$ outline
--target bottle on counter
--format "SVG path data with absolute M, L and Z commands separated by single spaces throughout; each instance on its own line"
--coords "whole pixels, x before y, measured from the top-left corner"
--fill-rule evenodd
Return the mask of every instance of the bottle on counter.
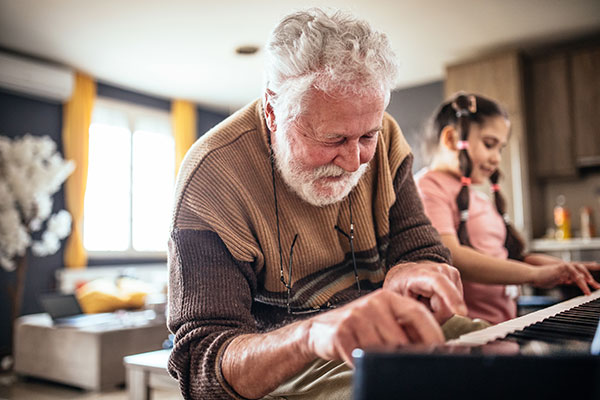
M 556 199 L 556 205 L 554 208 L 554 221 L 556 230 L 555 233 L 555 238 L 558 240 L 571 239 L 571 231 L 570 214 L 568 210 L 565 205 L 566 203 L 566 199 L 564 195 L 559 195 Z
M 581 208 L 580 216 L 581 224 L 581 235 L 583 239 L 589 239 L 595 236 L 595 227 L 593 221 L 592 211 L 590 207 L 585 206 Z

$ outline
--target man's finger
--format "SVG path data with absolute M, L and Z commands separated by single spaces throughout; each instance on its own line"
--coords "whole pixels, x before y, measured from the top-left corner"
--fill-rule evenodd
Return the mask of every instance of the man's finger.
M 461 294 L 453 283 L 447 278 L 441 275 L 432 276 L 424 275 L 413 279 L 409 284 L 409 289 L 412 293 L 426 297 L 430 299 L 430 303 L 434 314 L 448 315 L 457 314 L 466 316 L 468 311 Z
M 411 299 L 406 299 L 406 302 L 399 302 L 394 305 L 395 311 L 398 315 L 397 320 L 403 327 L 412 342 L 417 342 L 425 344 L 434 344 L 443 343 L 444 337 L 441 328 L 433 316 L 425 307 Z M 413 302 L 411 305 L 408 301 Z
M 394 316 L 394 314 L 387 314 L 385 317 L 379 318 L 377 322 L 374 326 L 377 331 L 385 344 L 394 346 L 408 344 L 409 340 L 401 325 L 400 326 L 398 322 Z

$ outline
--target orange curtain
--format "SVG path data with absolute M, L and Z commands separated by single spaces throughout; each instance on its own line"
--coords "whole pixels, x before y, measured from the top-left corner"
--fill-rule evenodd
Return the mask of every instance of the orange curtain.
M 171 107 L 173 131 L 175 142 L 175 168 L 176 174 L 178 173 L 181 163 L 186 153 L 197 138 L 196 129 L 196 107 L 192 102 L 181 100 L 174 100 Z
M 80 73 L 76 73 L 74 89 L 71 99 L 63 105 L 63 127 L 62 138 L 65 159 L 73 160 L 75 164 L 75 169 L 65 183 L 65 197 L 66 207 L 73 218 L 72 231 L 67 241 L 64 256 L 64 263 L 67 268 L 82 268 L 87 266 L 87 254 L 83 245 L 82 230 L 85 191 L 87 182 L 88 162 L 89 130 L 94 102 L 96 95 L 96 83 L 92 78 Z

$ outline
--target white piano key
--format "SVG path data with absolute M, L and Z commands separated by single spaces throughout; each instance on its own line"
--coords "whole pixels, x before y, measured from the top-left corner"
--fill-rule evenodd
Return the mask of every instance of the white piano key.
M 468 333 L 447 342 L 448 345 L 482 345 L 505 337 L 509 334 L 523 329 L 540 321 L 558 314 L 562 312 L 594 300 L 600 297 L 600 289 L 588 296 L 582 295 L 565 301 L 535 312 L 530 313 L 481 330 Z

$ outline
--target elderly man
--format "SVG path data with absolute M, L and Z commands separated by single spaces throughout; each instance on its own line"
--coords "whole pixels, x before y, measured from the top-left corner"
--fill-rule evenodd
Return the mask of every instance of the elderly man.
M 439 324 L 454 314 L 466 314 L 458 271 L 447 265 L 449 256 L 423 212 L 411 175 L 412 154 L 395 121 L 384 112 L 398 68 L 386 37 L 362 21 L 341 13 L 328 15 L 317 9 L 291 14 L 276 26 L 267 45 L 267 80 L 263 99 L 245 107 L 198 140 L 187 154 L 179 175 L 169 250 L 169 327 L 176 337 L 169 365 L 169 372 L 178 379 L 185 398 L 346 398 L 351 395 L 352 349 L 415 343 L 438 343 L 444 340 Z

